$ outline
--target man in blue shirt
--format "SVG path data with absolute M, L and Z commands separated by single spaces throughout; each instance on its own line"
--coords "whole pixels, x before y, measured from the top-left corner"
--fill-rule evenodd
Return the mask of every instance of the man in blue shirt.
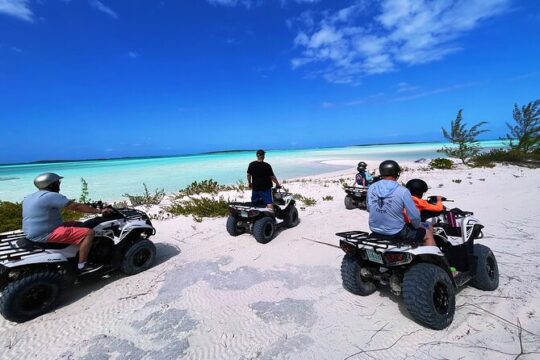
M 65 208 L 82 213 L 99 214 L 103 212 L 87 205 L 77 203 L 60 194 L 60 185 L 62 177 L 53 173 L 45 173 L 35 177 L 34 184 L 39 190 L 27 196 L 23 201 L 23 230 L 26 236 L 30 241 L 41 242 L 75 244 L 80 246 L 79 251 L 79 260 L 78 269 L 82 272 L 88 272 L 97 270 L 86 265 L 86 261 L 89 254 L 94 236 L 94 230 L 81 226 L 81 223 L 63 223 L 61 211 Z M 103 209 L 104 214 L 110 212 L 110 209 Z
M 433 231 L 431 227 L 424 227 L 421 222 L 420 213 L 416 206 L 408 189 L 400 185 L 397 181 L 401 171 L 398 163 L 392 160 L 386 160 L 380 164 L 379 169 L 382 179 L 369 187 L 367 198 L 367 206 L 369 213 L 369 225 L 372 232 L 383 235 L 397 236 L 407 241 L 422 243 L 427 246 L 436 246 L 433 236 Z M 405 223 L 404 209 L 410 220 L 409 224 Z

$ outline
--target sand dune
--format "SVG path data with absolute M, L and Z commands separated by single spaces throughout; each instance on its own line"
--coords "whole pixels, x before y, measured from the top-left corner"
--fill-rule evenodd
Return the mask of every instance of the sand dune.
M 81 284 L 65 294 L 60 307 L 55 311 L 23 324 L 14 324 L 0 318 L 0 358 L 79 359 L 127 358 L 134 359 L 334 359 L 513 359 L 522 352 L 522 359 L 540 359 L 540 290 L 536 284 L 540 281 L 540 170 L 498 166 L 493 169 L 471 169 L 426 171 L 420 170 L 421 164 L 408 163 L 402 181 L 419 176 L 431 185 L 430 194 L 440 194 L 455 200 L 454 206 L 473 211 L 485 225 L 485 238 L 479 241 L 492 248 L 498 260 L 501 276 L 499 289 L 486 293 L 468 286 L 458 293 L 455 319 L 447 329 L 440 331 L 426 329 L 412 320 L 400 299 L 384 287 L 367 298 L 350 294 L 342 288 L 339 269 L 343 253 L 334 234 L 339 231 L 367 229 L 367 213 L 360 210 L 347 211 L 343 204 L 344 193 L 337 182 L 341 178 L 352 180 L 355 169 L 290 181 L 285 185 L 293 192 L 316 198 L 317 204 L 311 207 L 300 206 L 300 226 L 282 231 L 267 245 L 258 244 L 250 234 L 230 238 L 225 229 L 225 219 L 206 219 L 200 224 L 185 216 L 154 222 L 157 229 L 158 263 L 152 269 L 132 277 L 115 276 L 95 282 Z M 333 201 L 322 201 L 325 195 L 333 195 Z M 350 162 L 337 161 L 341 166 Z

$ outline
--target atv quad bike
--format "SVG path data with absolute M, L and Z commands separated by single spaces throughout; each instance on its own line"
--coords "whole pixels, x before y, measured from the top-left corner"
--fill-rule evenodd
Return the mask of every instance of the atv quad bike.
M 367 197 L 368 187 L 374 183 L 382 179 L 381 176 L 375 176 L 364 186 L 360 185 L 354 186 L 344 186 L 343 188 L 347 194 L 344 199 L 345 209 L 351 210 L 357 208 L 365 210 L 367 209 L 367 205 L 366 201 Z
M 499 275 L 497 262 L 493 252 L 486 246 L 474 242 L 483 237 L 482 231 L 483 225 L 469 212 L 455 208 L 438 214 L 430 214 L 437 246 L 419 246 L 415 243 L 405 242 L 400 238 L 389 236 L 383 236 L 360 231 L 341 232 L 335 235 L 341 237 L 340 246 L 345 253 L 341 267 L 341 275 L 344 288 L 352 293 L 363 296 L 373 294 L 379 284 L 389 284 L 391 291 L 398 296 L 402 295 L 406 308 L 415 320 L 421 324 L 430 328 L 440 330 L 450 325 L 453 319 L 455 310 L 455 296 L 458 288 L 470 284 L 480 290 L 493 291 L 499 286 Z
M 283 225 L 289 228 L 297 226 L 299 222 L 299 217 L 295 202 L 293 195 L 283 188 L 272 188 L 273 202 L 273 211 L 264 204 L 247 202 L 233 202 L 229 203 L 229 215 L 226 226 L 228 233 L 232 236 L 237 236 L 247 232 L 251 233 L 259 243 L 265 244 L 272 240 L 278 226 Z M 278 219 L 283 221 L 278 223 Z
M 358 187 L 350 186 L 344 186 L 344 189 L 347 194 L 344 199 L 345 209 L 351 210 L 356 208 L 363 209 L 367 209 L 366 202 L 368 187 L 366 186 L 356 186 Z
M 92 276 L 101 276 L 119 269 L 128 276 L 147 270 L 154 262 L 156 252 L 155 245 L 148 239 L 155 234 L 155 230 L 146 214 L 136 209 L 123 208 L 114 210 L 114 214 L 95 217 L 83 222 L 82 226 L 91 228 L 96 232 L 88 259 L 89 264 L 102 266 L 99 270 L 90 274 L 81 273 L 77 270 L 79 245 L 69 244 L 43 243 L 28 241 L 22 231 L 0 234 L 0 312 L 8 321 L 23 322 L 41 315 L 54 308 L 64 288 L 73 284 L 79 279 Z

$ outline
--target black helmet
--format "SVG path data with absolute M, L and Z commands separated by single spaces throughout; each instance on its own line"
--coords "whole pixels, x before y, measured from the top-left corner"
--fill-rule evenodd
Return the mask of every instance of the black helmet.
M 379 166 L 379 172 L 381 176 L 388 176 L 399 177 L 401 170 L 400 166 L 399 165 L 396 161 L 392 160 L 384 160 Z
M 406 187 L 411 193 L 413 195 L 417 197 L 421 198 L 426 191 L 427 193 L 428 187 L 428 186 L 426 182 L 420 179 L 413 179 L 409 181 L 408 181 L 406 185 Z
M 365 171 L 367 167 L 367 164 L 364 162 L 359 162 L 357 166 L 357 171 Z

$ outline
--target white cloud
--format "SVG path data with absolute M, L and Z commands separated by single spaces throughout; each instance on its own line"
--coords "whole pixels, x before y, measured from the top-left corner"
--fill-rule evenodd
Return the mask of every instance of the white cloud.
M 262 4 L 264 0 L 206 0 L 209 4 L 214 5 L 219 5 L 229 7 L 234 7 L 239 5 L 244 6 L 247 8 L 252 8 L 250 7 L 258 6 Z M 281 0 L 281 6 L 285 6 L 287 2 L 294 2 L 300 4 L 312 4 L 320 2 L 322 0 Z M 276 0 L 271 0 L 274 1 Z
M 129 51 L 127 55 L 129 55 L 127 56 L 134 59 L 139 57 L 140 55 L 137 53 L 133 51 Z
M 412 100 L 429 96 L 448 92 L 470 87 L 478 85 L 478 82 L 470 82 L 466 83 L 457 84 L 445 87 L 436 88 L 434 89 L 408 95 L 396 97 L 391 100 L 392 102 L 396 102 Z
M 411 92 L 419 89 L 419 87 L 417 86 L 412 85 L 406 82 L 401 82 L 396 85 L 397 92 L 400 93 Z
M 305 12 L 293 22 L 298 27 L 294 43 L 301 53 L 290 61 L 293 68 L 309 67 L 313 74 L 321 76 L 331 82 L 357 84 L 363 76 L 394 71 L 402 64 L 413 65 L 436 61 L 461 50 L 462 46 L 456 43 L 457 39 L 466 32 L 478 27 L 482 21 L 500 14 L 508 9 L 510 0 L 382 0 L 379 6 L 370 8 L 368 2 L 357 0 L 354 4 L 333 13 L 326 11 L 318 13 L 311 11 Z
M 113 18 L 117 19 L 118 17 L 117 13 L 109 7 L 102 3 L 101 1 L 97 0 L 88 0 L 89 4 L 94 8 L 112 17 Z
M 206 1 L 212 5 L 219 5 L 229 7 L 234 7 L 238 5 L 242 5 L 246 7 L 247 8 L 249 8 L 260 3 L 260 1 L 258 0 L 208 0 Z
M 29 6 L 29 0 L 0 0 L 0 13 L 6 14 L 17 18 L 21 20 L 32 22 L 33 20 L 33 13 Z

